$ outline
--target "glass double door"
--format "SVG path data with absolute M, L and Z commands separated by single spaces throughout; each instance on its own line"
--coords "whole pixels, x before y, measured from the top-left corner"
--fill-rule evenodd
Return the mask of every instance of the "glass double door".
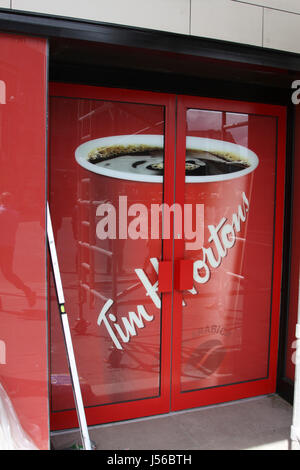
M 60 267 L 88 425 L 134 418 L 275 392 L 280 297 L 285 141 L 285 110 L 280 107 L 250 103 L 105 88 L 52 84 L 50 88 L 49 181 L 49 199 Z M 53 283 L 50 273 L 49 290 L 50 334 L 51 428 L 56 429 L 78 426 Z

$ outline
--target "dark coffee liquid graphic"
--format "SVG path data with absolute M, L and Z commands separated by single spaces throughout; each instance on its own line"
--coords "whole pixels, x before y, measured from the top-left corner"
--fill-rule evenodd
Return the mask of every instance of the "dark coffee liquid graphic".
M 160 147 L 156 147 L 143 144 L 141 145 L 134 145 L 122 146 L 120 145 L 96 148 L 89 152 L 88 159 L 89 162 L 98 166 L 109 168 L 115 170 L 152 175 L 163 175 L 164 170 L 163 155 L 163 149 Z M 196 149 L 188 149 L 186 151 L 186 161 L 185 165 L 186 175 L 197 176 L 219 175 L 237 172 L 245 169 L 249 167 L 249 163 L 245 160 L 235 154 L 226 152 L 209 152 Z

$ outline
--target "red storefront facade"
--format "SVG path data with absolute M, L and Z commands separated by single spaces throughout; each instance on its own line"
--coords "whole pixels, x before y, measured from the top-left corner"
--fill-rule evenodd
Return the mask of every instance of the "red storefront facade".
M 88 426 L 175 411 L 276 392 L 291 401 L 294 370 L 293 354 L 298 295 L 297 208 L 297 169 L 299 110 L 291 101 L 290 83 L 300 67 L 299 58 L 288 54 L 265 54 L 245 48 L 241 64 L 241 51 L 220 43 L 208 49 L 199 40 L 197 53 L 192 39 L 182 43 L 181 55 L 176 52 L 178 37 L 162 33 L 160 51 L 155 50 L 155 39 L 148 36 L 139 50 L 133 43 L 144 32 L 118 27 L 119 35 L 105 40 L 105 27 L 92 25 L 44 17 L 40 25 L 32 17 L 21 17 L 14 27 L 3 17 L 0 56 L 1 70 L 0 117 L 2 246 L 1 295 L 1 384 L 11 399 L 24 431 L 40 449 L 48 449 L 50 431 L 78 427 L 45 235 L 46 205 L 49 201 Z M 181 207 L 182 215 L 191 214 L 188 223 L 184 217 L 163 237 L 162 218 L 158 219 L 156 233 L 151 237 L 153 207 Z M 86 159 L 89 151 L 118 147 L 132 148 L 127 162 L 108 157 L 97 166 Z M 227 165 L 226 171 L 213 169 L 202 172 L 208 153 L 220 165 Z M 111 53 L 125 54 L 129 62 L 117 71 L 117 62 L 107 60 Z M 147 46 L 152 63 L 136 66 Z M 179 77 L 175 70 L 182 59 L 188 63 L 186 74 Z M 103 78 L 95 78 L 94 71 L 99 69 L 99 52 L 103 52 Z M 234 87 L 234 75 L 238 69 L 242 77 Z M 274 82 L 269 88 L 265 76 L 268 71 Z M 218 81 L 221 70 L 227 78 Z M 216 82 L 208 80 L 207 69 Z M 112 210 L 114 218 L 105 218 Z
M 24 431 L 29 434 L 39 447 L 48 448 L 49 435 L 48 431 L 47 340 L 46 245 L 44 210 L 46 199 L 46 112 L 47 48 L 45 40 L 1 34 L 1 81 L 3 89 L 1 108 L 1 204 L 2 208 L 1 275 L 2 294 L 1 299 L 1 340 L 3 347 L 3 355 L 1 363 L 1 383 L 14 405 L 16 412 L 20 417 Z M 18 156 L 21 146 L 26 157 L 20 160 Z

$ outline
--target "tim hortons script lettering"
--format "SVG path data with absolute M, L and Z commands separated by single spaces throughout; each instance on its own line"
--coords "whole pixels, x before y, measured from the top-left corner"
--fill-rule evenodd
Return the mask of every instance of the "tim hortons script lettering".
M 202 258 L 194 261 L 193 268 L 193 277 L 196 284 L 204 284 L 208 282 L 211 276 L 211 268 L 217 268 L 221 265 L 223 258 L 227 256 L 229 250 L 234 247 L 236 240 L 236 234 L 241 231 L 242 225 L 246 221 L 249 210 L 249 202 L 244 192 L 242 194 L 242 203 L 238 207 L 236 213 L 233 213 L 231 222 L 224 216 L 217 225 L 208 225 L 210 237 L 208 239 L 210 245 L 201 248 L 202 254 Z M 137 305 L 136 312 L 130 311 L 127 316 L 121 318 L 118 324 L 116 316 L 112 313 L 108 313 L 115 301 L 109 298 L 103 307 L 97 319 L 97 323 L 99 327 L 103 325 L 106 329 L 112 340 L 116 348 L 122 350 L 124 343 L 128 343 L 132 337 L 136 336 L 139 329 L 145 328 L 145 322 L 152 322 L 155 316 L 148 313 L 143 305 Z M 161 307 L 161 298 L 158 292 L 158 280 L 153 285 L 142 268 L 134 271 L 146 291 L 146 295 L 150 297 L 153 303 L 159 311 Z M 150 261 L 157 275 L 158 273 L 158 259 L 152 257 Z M 189 291 L 194 295 L 199 293 L 195 287 Z M 187 305 L 183 301 L 183 306 Z

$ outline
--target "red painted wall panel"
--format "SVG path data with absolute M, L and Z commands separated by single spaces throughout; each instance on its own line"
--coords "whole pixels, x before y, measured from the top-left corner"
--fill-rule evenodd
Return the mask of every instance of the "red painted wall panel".
M 286 377 L 294 382 L 295 366 L 295 357 L 296 343 L 295 330 L 297 321 L 298 303 L 299 269 L 300 245 L 299 246 L 300 232 L 299 207 L 300 207 L 300 187 L 298 181 L 300 170 L 300 105 L 295 106 L 295 157 L 294 168 L 293 207 L 292 230 L 292 242 L 291 265 L 290 290 L 289 321 L 288 322 L 286 360 Z
M 39 449 L 47 449 L 49 444 L 48 404 L 46 277 L 45 201 L 46 193 L 45 179 L 46 157 L 46 120 L 47 44 L 43 39 L 12 35 L 0 34 L 0 41 L 0 269 L 0 382 L 11 400 L 23 429 Z

